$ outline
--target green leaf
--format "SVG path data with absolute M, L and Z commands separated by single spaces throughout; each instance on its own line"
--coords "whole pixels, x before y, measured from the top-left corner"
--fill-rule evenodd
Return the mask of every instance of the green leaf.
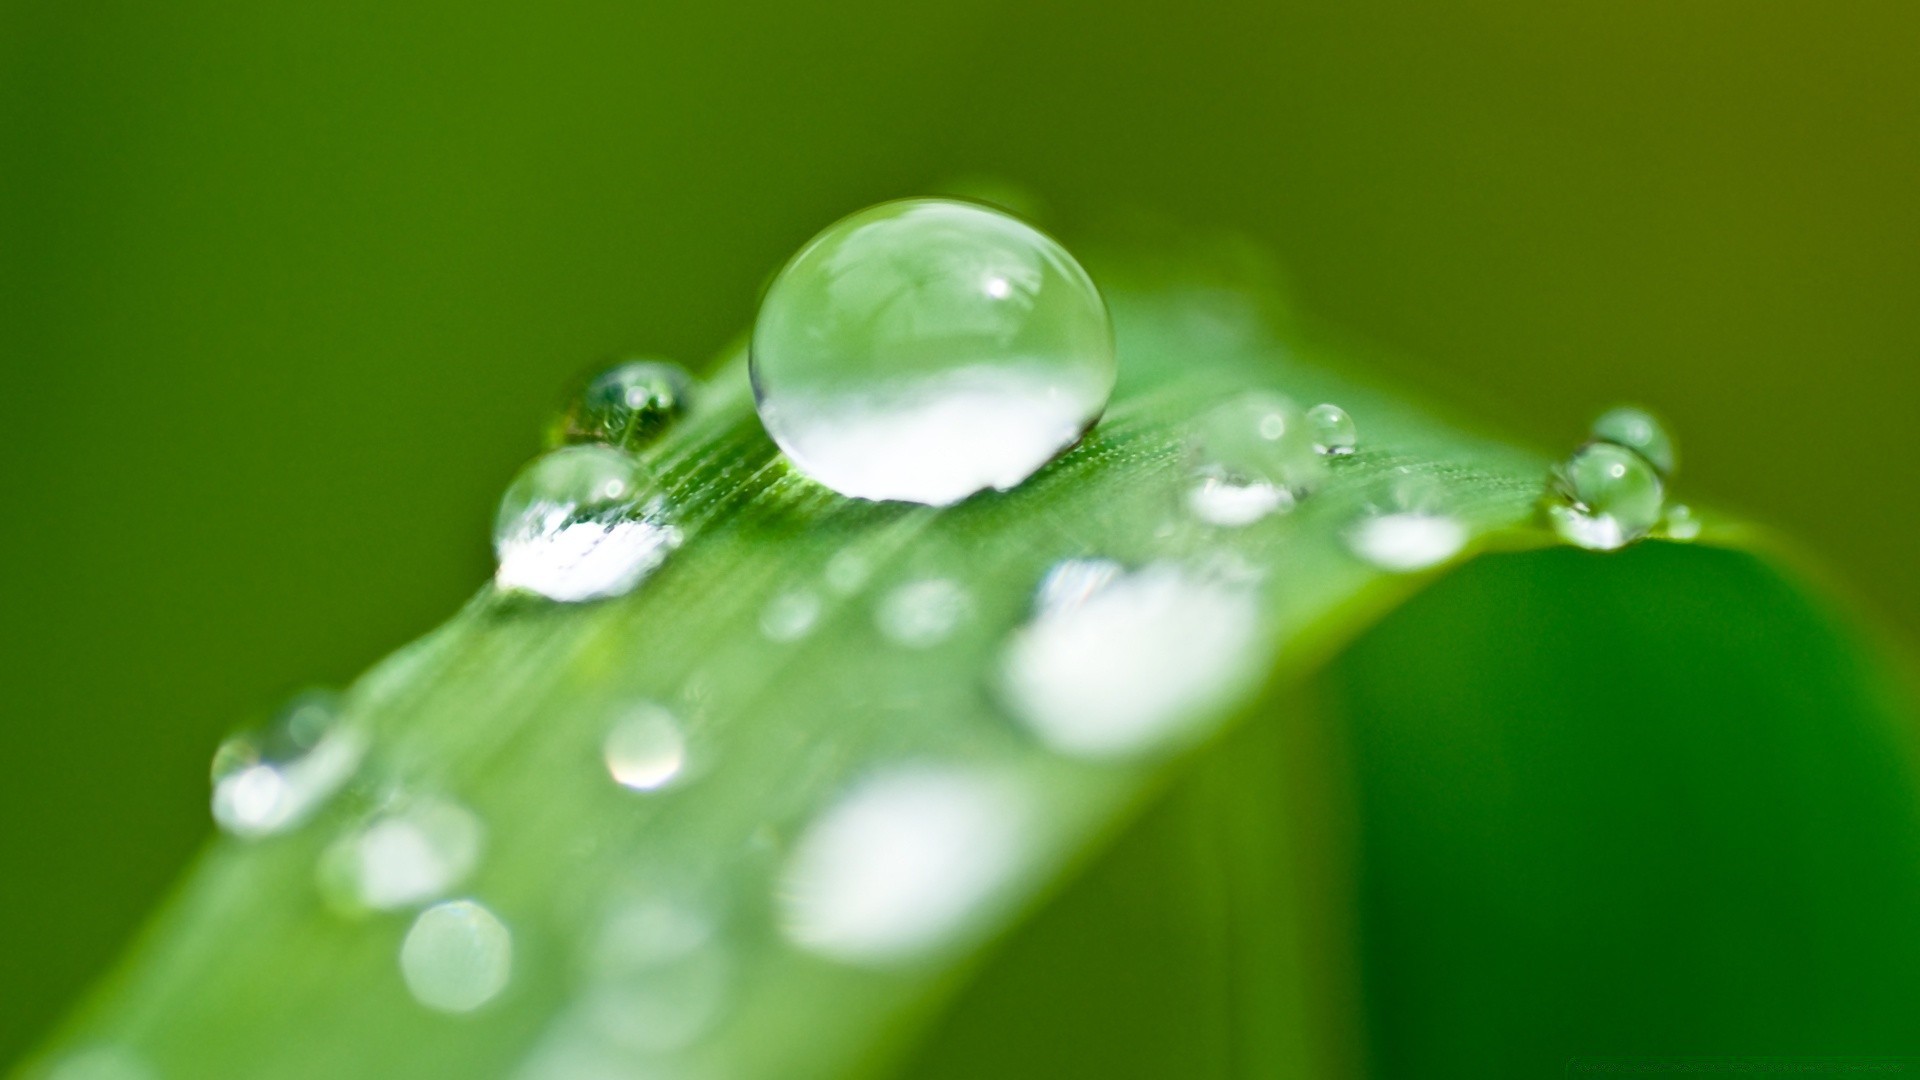
M 1263 315 L 1268 300 L 1231 279 L 1110 264 L 1104 274 L 1126 374 L 1110 414 L 1085 442 L 1021 487 L 942 510 L 842 500 L 786 468 L 757 426 L 738 356 L 723 365 L 700 408 L 647 454 L 686 542 L 636 594 L 570 607 L 485 590 L 447 625 L 387 660 L 350 690 L 350 721 L 372 747 L 354 786 L 287 836 L 215 842 L 113 976 L 87 1001 L 40 1060 L 138 1061 L 159 1077 L 699 1077 L 1539 1075 L 1578 1054 L 1913 1052 L 1920 1001 L 1920 829 L 1905 706 L 1843 630 L 1767 561 L 1730 549 L 1759 538 L 1711 516 L 1699 545 L 1653 543 L 1613 556 L 1551 549 L 1536 512 L 1548 459 L 1471 433 L 1352 378 L 1352 366 Z M 485 826 L 484 857 L 456 893 L 485 905 L 512 934 L 511 976 L 500 996 L 461 1016 L 429 1010 L 410 994 L 398 960 L 413 913 L 340 915 L 315 883 L 328 848 L 394 797 L 454 799 Z M 1144 671 L 1168 655 L 1210 674 L 1160 740 L 1080 743 L 1032 719 L 1008 681 L 1008 658 L 1046 572 L 1065 559 L 1108 559 L 1166 582 L 1175 600 L 1144 625 Z M 1223 396 L 1255 386 L 1344 405 L 1361 426 L 1361 449 L 1297 510 L 1236 529 L 1199 528 L 1183 510 L 1192 419 Z M 1390 573 L 1353 556 L 1346 539 L 1388 483 L 1409 473 L 1432 478 L 1471 538 L 1455 575 Z M 609 726 L 640 702 L 661 702 L 683 721 L 687 763 L 677 783 L 649 793 L 616 786 L 601 759 Z M 951 636 L 921 649 L 895 643 L 875 623 L 895 587 L 931 578 L 957 582 L 967 600 Z M 817 613 L 798 640 L 772 640 L 761 623 L 776 604 Z M 1035 675 L 1068 695 L 1089 689 L 1069 664 Z M 620 927 L 641 933 L 643 958 L 616 967 Z M 1233 656 L 1193 653 L 1196 633 Z

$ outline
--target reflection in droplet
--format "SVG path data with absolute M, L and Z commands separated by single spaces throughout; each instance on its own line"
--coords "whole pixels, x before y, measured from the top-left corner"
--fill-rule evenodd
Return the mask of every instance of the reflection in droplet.
M 1094 558 L 1073 558 L 1060 561 L 1049 569 L 1036 591 L 1034 606 L 1037 611 L 1045 612 L 1076 607 L 1124 573 L 1125 568 L 1115 560 Z
M 779 899 L 783 929 L 795 945 L 842 962 L 879 965 L 906 961 L 955 943 L 976 928 L 1023 864 L 1026 814 L 1014 792 L 996 779 L 951 768 L 901 767 L 866 779 L 808 825 L 783 871 Z
M 1245 677 L 1258 622 L 1255 600 L 1248 588 L 1169 564 L 1155 564 L 1115 578 L 1071 603 L 1058 602 L 1062 593 L 1051 574 L 1041 590 L 1036 616 L 1010 638 L 1002 657 L 999 688 L 1015 714 L 1046 743 L 1062 752 L 1094 758 L 1152 750 L 1185 734 L 1233 695 Z
M 819 597 L 811 592 L 796 590 L 775 595 L 762 612 L 760 623 L 763 635 L 774 642 L 788 642 L 798 640 L 811 632 L 820 614 L 821 604 Z
M 294 697 L 264 728 L 231 736 L 217 750 L 212 763 L 212 814 L 219 827 L 243 838 L 265 836 L 299 825 L 352 777 L 362 758 L 366 743 L 361 733 L 342 725 L 340 698 L 329 691 L 310 691 Z
M 550 452 L 531 463 L 515 479 L 503 497 L 493 534 L 499 563 L 495 581 L 500 588 L 528 590 L 560 602 L 576 602 L 620 595 L 636 587 L 680 543 L 680 531 L 660 520 L 662 511 L 657 501 L 642 507 L 643 477 L 638 461 L 623 451 L 601 446 L 573 446 Z
M 629 450 L 636 449 L 657 438 L 691 407 L 695 381 L 681 366 L 666 361 L 634 359 L 617 363 L 594 376 L 576 394 L 554 430 L 553 445 L 568 443 L 598 443 Z
M 1197 462 L 1187 504 L 1196 516 L 1212 525 L 1244 526 L 1277 511 L 1286 512 L 1321 483 L 1327 467 L 1315 448 L 1307 417 L 1288 397 L 1265 391 L 1242 393 L 1212 408 L 1200 418 L 1191 446 Z
M 686 742 L 679 725 L 672 713 L 662 706 L 651 702 L 638 705 L 626 712 L 610 729 L 603 744 L 604 761 L 613 779 L 624 787 L 641 791 L 653 791 L 668 786 L 680 776 L 686 760 Z
M 906 583 L 893 589 L 880 601 L 875 614 L 878 627 L 889 640 L 909 648 L 928 648 L 944 640 L 953 632 L 969 606 L 969 599 L 965 590 L 953 580 L 936 578 Z
M 1397 572 L 1410 572 L 1425 569 L 1450 559 L 1463 549 L 1469 537 L 1466 526 L 1452 516 L 1422 511 L 1403 511 L 1363 516 L 1345 535 L 1348 547 L 1357 557 L 1381 569 Z
M 1671 477 L 1677 469 L 1678 459 L 1675 441 L 1664 424 L 1647 410 L 1631 406 L 1621 406 L 1607 411 L 1595 420 L 1591 429 L 1594 438 L 1633 450 L 1648 461 L 1663 477 Z
M 407 988 L 420 1004 L 438 1011 L 456 1013 L 473 1011 L 497 996 L 509 982 L 512 964 L 512 940 L 510 931 L 489 909 L 472 900 L 456 900 L 437 904 L 420 913 L 409 930 L 400 949 L 400 966 Z
M 1607 442 L 1593 442 L 1581 448 L 1555 473 L 1553 498 L 1546 504 L 1546 514 L 1556 533 L 1574 545 L 1594 550 L 1614 550 L 1643 537 L 1659 523 L 1665 500 L 1664 487 L 1654 466 L 1636 451 Z
M 422 798 L 410 801 L 377 817 L 369 825 L 336 841 L 323 854 L 317 872 L 322 891 L 332 905 L 340 911 L 389 910 L 421 904 L 442 897 L 460 885 L 477 867 L 484 842 L 484 830 L 478 818 L 460 805 L 443 799 Z
M 46 1080 L 157 1080 L 159 1074 L 131 1051 L 117 1046 L 101 1045 L 91 1047 L 66 1055 L 55 1062 L 44 1072 L 35 1074 Z
M 1347 412 L 1338 405 L 1323 402 L 1307 411 L 1307 422 L 1315 448 L 1320 454 L 1328 456 L 1341 456 L 1354 453 L 1358 445 L 1357 427 Z
M 1022 481 L 1089 430 L 1104 408 L 1117 374 L 1112 333 L 1099 292 L 1076 261 L 1056 242 L 1012 217 L 974 203 L 937 199 L 911 199 L 881 204 L 843 219 L 814 238 L 784 266 L 762 301 L 751 340 L 751 371 L 760 417 L 774 440 L 801 471 L 845 496 L 946 505 L 985 488 L 1009 489 Z

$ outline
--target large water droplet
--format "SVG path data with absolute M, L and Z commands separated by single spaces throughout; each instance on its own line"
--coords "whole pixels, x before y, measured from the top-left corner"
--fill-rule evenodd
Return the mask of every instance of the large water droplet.
M 492 911 L 472 900 L 455 900 L 434 905 L 421 913 L 414 921 L 400 948 L 400 966 L 407 988 L 420 1004 L 438 1011 L 454 1013 L 470 1012 L 493 999 L 505 988 L 511 976 L 512 938 L 509 930 Z
M 502 588 L 530 590 L 557 601 L 574 602 L 620 595 L 637 586 L 680 542 L 679 530 L 658 520 L 659 506 L 641 506 L 644 483 L 640 464 L 625 452 L 606 447 L 578 446 L 552 451 L 529 464 L 510 485 L 499 508 L 494 535 L 499 564 L 495 582 Z
M 300 824 L 352 777 L 361 760 L 365 743 L 363 735 L 342 725 L 339 696 L 327 691 L 310 691 L 295 697 L 263 728 L 234 735 L 221 744 L 212 762 L 212 815 L 221 828 L 238 836 L 257 837 L 279 832 Z
M 678 723 L 670 711 L 658 704 L 642 703 L 627 711 L 610 729 L 603 744 L 604 761 L 613 779 L 624 787 L 640 791 L 655 791 L 672 784 L 681 774 L 686 762 L 686 741 Z
M 1594 438 L 1633 450 L 1642 456 L 1664 477 L 1669 477 L 1676 471 L 1678 462 L 1676 445 L 1665 425 L 1648 411 L 1636 407 L 1622 406 L 1607 411 L 1595 420 L 1591 429 Z
M 790 939 L 803 948 L 848 963 L 885 964 L 908 960 L 957 942 L 976 926 L 1022 865 L 1027 817 L 1016 795 L 999 781 L 964 770 L 927 767 L 902 767 L 870 778 L 843 796 L 806 829 L 783 872 L 779 897 L 783 926 Z
M 1655 467 L 1637 452 L 1608 442 L 1593 442 L 1580 449 L 1557 472 L 1555 483 L 1557 497 L 1545 510 L 1557 534 L 1575 545 L 1596 550 L 1614 550 L 1644 536 L 1660 521 L 1664 500 L 1664 488 Z
M 1344 533 L 1345 544 L 1354 555 L 1377 568 L 1398 573 L 1412 572 L 1435 566 L 1459 554 L 1471 537 L 1465 524 L 1446 511 L 1446 492 L 1434 478 L 1399 468 L 1383 477 L 1363 514 Z
M 653 441 L 690 408 L 696 383 L 681 366 L 665 361 L 633 359 L 618 363 L 591 377 L 575 395 L 554 429 L 552 443 L 596 443 L 632 450 Z
M 336 841 L 323 854 L 318 869 L 318 883 L 331 904 L 343 912 L 398 909 L 438 899 L 465 881 L 479 863 L 485 832 L 477 816 L 457 804 L 442 799 L 417 799 L 380 815 L 367 826 Z
M 1315 449 L 1324 456 L 1341 456 L 1351 454 L 1357 449 L 1358 443 L 1357 427 L 1347 412 L 1338 405 L 1323 403 L 1311 408 L 1307 414 L 1307 421 Z
M 977 204 L 939 198 L 884 203 L 843 219 L 814 238 L 780 271 L 761 305 L 752 337 L 751 370 L 760 416 L 775 441 L 804 473 L 846 496 L 945 505 L 985 488 L 1009 489 L 1022 481 L 1089 430 L 1106 405 L 1117 374 L 1113 340 L 1104 303 L 1088 275 L 1057 242 L 1014 218 Z
M 1002 656 L 1000 691 L 1016 715 L 1047 744 L 1069 754 L 1105 758 L 1157 748 L 1185 734 L 1233 695 L 1245 675 L 1258 621 L 1255 600 L 1247 588 L 1168 564 L 1155 564 L 1088 589 L 1065 582 L 1087 578 L 1086 563 L 1075 562 L 1070 569 L 1056 568 L 1042 584 L 1036 616 L 1012 636 Z
M 944 640 L 953 632 L 969 607 L 968 593 L 952 580 L 935 578 L 911 582 L 896 587 L 881 600 L 875 612 L 876 623 L 883 634 L 894 643 L 910 648 L 928 648 Z
M 1273 512 L 1287 510 L 1319 485 L 1327 468 L 1316 448 L 1306 415 L 1288 398 L 1264 390 L 1242 394 L 1209 410 L 1200 419 L 1192 443 L 1198 463 L 1188 501 L 1193 514 L 1210 524 L 1233 527 L 1249 524 Z

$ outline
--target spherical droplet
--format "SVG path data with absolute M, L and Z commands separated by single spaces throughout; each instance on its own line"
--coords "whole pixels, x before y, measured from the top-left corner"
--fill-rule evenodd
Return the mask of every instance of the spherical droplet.
M 507 984 L 511 974 L 512 940 L 510 931 L 489 909 L 471 900 L 454 900 L 435 905 L 420 913 L 408 931 L 400 951 L 400 968 L 408 989 L 419 1003 L 437 1011 L 456 1013 L 469 1012 L 492 1000 Z
M 1352 454 L 1358 447 L 1357 428 L 1349 414 L 1338 405 L 1323 402 L 1307 411 L 1307 423 L 1315 449 L 1322 455 L 1337 456 Z
M 1435 477 L 1402 467 L 1393 470 L 1377 480 L 1364 513 L 1342 534 L 1347 547 L 1355 556 L 1379 569 L 1397 573 L 1420 571 L 1449 560 L 1463 550 L 1471 537 L 1468 527 L 1447 509 L 1447 490 Z
M 593 376 L 578 390 L 557 423 L 551 439 L 552 445 L 594 443 L 632 450 L 654 440 L 690 408 L 695 390 L 695 380 L 680 366 L 667 361 L 635 359 L 619 362 Z
M 1701 522 L 1690 507 L 1684 504 L 1674 504 L 1667 508 L 1660 526 L 1661 534 L 1670 539 L 1682 541 L 1692 541 L 1699 537 L 1701 530 Z
M 1678 460 L 1675 442 L 1662 422 L 1646 410 L 1628 405 L 1608 410 L 1595 420 L 1591 429 L 1593 438 L 1633 450 L 1642 456 L 1664 477 L 1670 477 L 1677 469 Z
M 478 865 L 484 841 L 484 829 L 475 814 L 449 800 L 425 798 L 413 800 L 379 815 L 372 822 L 331 844 L 321 858 L 317 872 L 320 889 L 332 906 L 343 913 L 404 908 L 438 899 L 464 882 Z
M 1196 465 L 1187 503 L 1194 514 L 1206 523 L 1230 527 L 1250 524 L 1273 512 L 1289 510 L 1319 484 L 1327 471 L 1316 448 L 1306 415 L 1287 397 L 1266 391 L 1250 391 L 1209 409 L 1200 419 L 1190 444 Z
M 646 489 L 643 471 L 632 455 L 608 447 L 578 446 L 552 451 L 526 466 L 507 489 L 496 517 L 494 540 L 499 563 L 495 581 L 503 589 L 525 589 L 558 601 L 573 602 L 619 595 L 636 587 L 679 544 L 679 530 L 660 521 L 658 507 L 641 505 Z
M 1580 449 L 1558 472 L 1556 484 L 1560 498 L 1548 505 L 1547 513 L 1557 533 L 1571 543 L 1594 550 L 1613 550 L 1645 535 L 1661 520 L 1665 491 L 1655 467 L 1638 452 L 1607 442 L 1594 442 Z
M 350 779 L 358 767 L 366 744 L 362 735 L 341 725 L 341 699 L 329 691 L 308 691 L 293 698 L 265 727 L 228 737 L 216 751 L 212 765 L 212 812 L 217 824 L 228 833 L 251 838 L 280 832 L 300 824 Z
M 614 723 L 604 740 L 603 755 L 609 773 L 621 786 L 638 791 L 655 791 L 670 785 L 680 776 L 686 760 L 686 741 L 673 714 L 662 706 L 649 702 L 635 706 Z
M 978 204 L 946 199 L 912 199 L 881 204 L 841 220 L 811 240 L 778 274 L 761 305 L 752 337 L 751 370 L 759 413 L 769 433 L 801 471 L 845 496 L 946 505 L 983 489 L 1013 488 L 1079 438 L 1103 412 L 1117 375 L 1113 339 L 1104 303 L 1087 273 L 1057 242 L 1015 218 Z

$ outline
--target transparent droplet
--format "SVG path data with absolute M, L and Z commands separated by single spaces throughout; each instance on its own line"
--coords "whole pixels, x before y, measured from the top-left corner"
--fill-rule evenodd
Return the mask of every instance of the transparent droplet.
M 1055 570 L 1042 585 L 1034 618 L 1013 634 L 1004 651 L 999 674 L 1000 692 L 1015 715 L 1046 743 L 1059 751 L 1085 757 L 1109 757 L 1156 749 L 1189 733 L 1237 691 L 1246 673 L 1259 622 L 1254 597 L 1244 586 L 1170 564 L 1155 564 L 1084 590 L 1063 586 L 1060 574 L 1085 580 L 1084 569 Z
M 955 943 L 977 927 L 1022 866 L 1028 817 L 1016 795 L 1002 782 L 963 770 L 928 767 L 903 767 L 869 778 L 842 797 L 808 826 L 784 869 L 778 898 L 783 928 L 795 945 L 847 963 L 882 965 L 906 961 Z
M 496 520 L 494 538 L 499 564 L 495 582 L 503 589 L 525 589 L 557 601 L 572 602 L 615 596 L 630 591 L 664 560 L 681 539 L 677 529 L 660 521 L 658 502 L 642 507 L 645 484 L 639 463 L 624 451 L 598 446 L 575 446 L 553 451 L 530 463 L 506 490 Z
M 586 985 L 577 1007 L 598 1038 L 630 1050 L 656 1054 L 681 1049 L 697 1040 L 714 1026 L 730 1002 L 734 972 L 731 956 L 711 923 L 695 909 L 658 900 L 617 910 L 593 940 Z
M 627 711 L 610 729 L 603 743 L 604 760 L 613 779 L 624 787 L 640 791 L 655 791 L 672 784 L 681 774 L 686 762 L 686 741 L 676 718 L 665 707 L 652 703 L 643 703 Z
M 1377 486 L 1364 513 L 1344 533 L 1345 544 L 1356 557 L 1380 569 L 1400 573 L 1423 570 L 1449 560 L 1463 550 L 1471 536 L 1465 524 L 1446 510 L 1446 492 L 1434 478 L 1401 467 L 1390 472 Z
M 760 623 L 763 634 L 771 641 L 788 642 L 798 640 L 811 632 L 820 614 L 821 604 L 819 597 L 811 592 L 800 590 L 777 594 L 762 612 Z
M 1660 521 L 1664 502 L 1664 487 L 1654 466 L 1637 452 L 1608 442 L 1593 442 L 1580 449 L 1557 472 L 1555 480 L 1556 498 L 1549 502 L 1546 513 L 1556 532 L 1571 544 L 1595 550 L 1614 550 L 1644 536 Z
M 1345 410 L 1335 404 L 1323 403 L 1308 409 L 1307 421 L 1315 449 L 1322 455 L 1337 456 L 1352 454 L 1358 447 L 1357 426 Z
M 1197 463 L 1187 502 L 1196 517 L 1213 525 L 1242 526 L 1275 512 L 1288 510 L 1320 484 L 1327 468 L 1316 448 L 1306 415 L 1286 397 L 1262 390 L 1241 394 L 1209 410 L 1200 419 L 1191 444 Z
M 1592 438 L 1633 450 L 1642 456 L 1664 477 L 1671 477 L 1677 469 L 1678 459 L 1675 443 L 1665 425 L 1647 410 L 1631 406 L 1622 406 L 1608 410 L 1595 420 L 1591 428 Z
M 656 360 L 634 359 L 619 362 L 592 377 L 580 388 L 557 423 L 551 440 L 554 445 L 596 443 L 633 451 L 657 438 L 690 408 L 695 390 L 695 380 L 678 364 Z
M 1674 504 L 1666 510 L 1661 526 L 1661 532 L 1666 538 L 1682 541 L 1690 541 L 1698 538 L 1702 525 L 1689 506 L 1682 504 Z
M 60 1058 L 44 1071 L 35 1073 L 44 1080 L 158 1080 L 158 1073 L 130 1050 L 110 1045 L 99 1045 L 77 1051 Z
M 242 837 L 259 837 L 289 829 L 304 821 L 353 776 L 363 756 L 365 741 L 361 733 L 342 725 L 340 698 L 329 691 L 308 691 L 293 698 L 265 727 L 231 736 L 216 751 L 211 768 L 213 818 L 223 830 Z
M 850 548 L 837 552 L 828 561 L 823 575 L 828 588 L 836 594 L 844 596 L 853 594 L 863 587 L 871 575 L 872 569 L 866 557 L 857 551 Z
M 399 909 L 438 900 L 462 884 L 478 866 L 484 843 L 484 829 L 478 818 L 464 807 L 444 799 L 415 799 L 384 813 L 360 829 L 336 841 L 323 853 L 318 869 L 319 884 L 330 904 L 342 912 Z
M 953 632 L 969 607 L 969 597 L 965 590 L 955 581 L 937 578 L 910 582 L 896 587 L 881 600 L 875 612 L 876 623 L 883 634 L 894 643 L 910 648 L 928 648 L 946 639 Z
M 845 496 L 945 505 L 984 489 L 1014 487 L 1082 436 L 1099 418 L 1114 385 L 1117 363 L 1105 305 L 1088 275 L 1057 242 L 1011 216 L 975 203 L 943 199 L 911 199 L 880 204 L 837 222 L 810 241 L 779 273 L 762 302 L 752 336 L 751 371 L 759 412 L 768 432 L 801 471 Z
M 416 1001 L 433 1010 L 452 1013 L 470 1012 L 496 997 L 508 985 L 512 964 L 512 933 L 493 912 L 477 902 L 462 899 L 439 903 L 420 913 L 406 935 L 400 950 L 400 966 L 405 983 Z

